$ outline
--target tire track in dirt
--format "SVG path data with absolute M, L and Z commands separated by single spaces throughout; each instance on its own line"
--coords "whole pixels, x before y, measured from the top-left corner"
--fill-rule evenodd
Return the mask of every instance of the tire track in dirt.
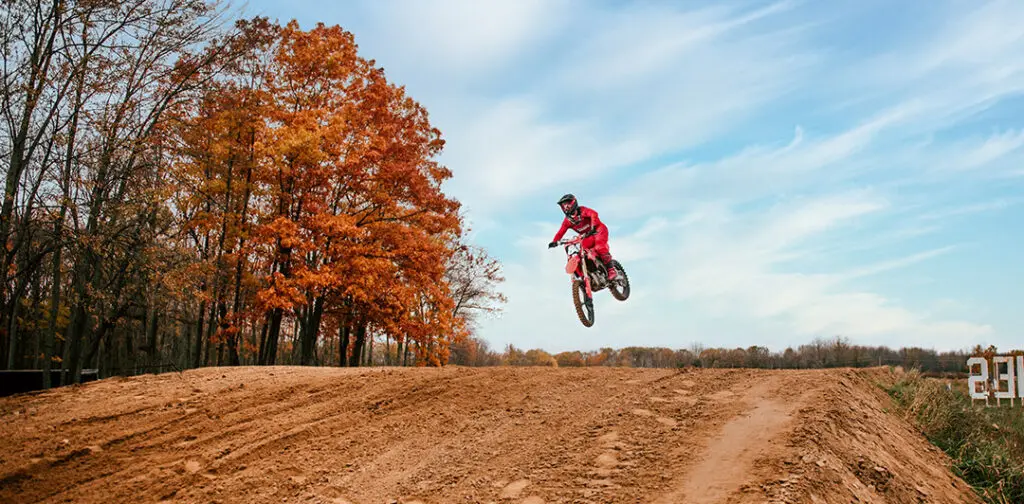
M 743 404 L 749 404 L 748 409 L 731 418 L 709 442 L 698 457 L 700 462 L 686 472 L 681 482 L 673 490 L 656 499 L 655 504 L 669 504 L 680 502 L 691 504 L 708 504 L 722 502 L 736 502 L 732 495 L 751 481 L 750 474 L 755 461 L 777 449 L 779 440 L 793 420 L 793 413 L 802 402 L 786 402 L 769 397 L 778 384 L 773 381 L 762 381 L 755 386 L 745 389 L 739 399 Z M 738 396 L 735 392 L 727 390 L 711 395 L 717 400 L 726 400 Z
M 176 374 L 110 380 L 0 400 L 0 502 L 215 502 L 222 503 L 297 502 L 334 504 L 476 502 L 486 503 L 725 502 L 850 502 L 855 494 L 863 501 L 905 502 L 920 489 L 933 502 L 972 502 L 932 452 L 906 427 L 884 414 L 869 382 L 841 372 L 816 371 L 494 368 L 393 369 L 267 368 L 208 368 Z M 885 482 L 859 468 L 870 462 L 889 466 Z M 876 451 L 865 462 L 862 444 L 848 445 L 848 435 Z M 936 483 L 920 483 L 912 471 L 928 474 Z M 907 473 L 895 468 L 896 461 L 917 468 Z M 901 446 L 887 446 L 885 438 L 900 439 Z
M 205 415 L 189 414 L 188 401 L 174 398 L 170 411 L 163 411 L 167 405 L 155 400 L 149 411 L 87 418 L 81 425 L 64 423 L 73 432 L 87 435 L 92 432 L 117 432 L 121 423 L 143 424 L 147 426 L 97 444 L 106 449 L 94 457 L 76 459 L 74 464 L 51 464 L 47 466 L 30 466 L 27 472 L 45 471 L 50 491 L 40 488 L 23 496 L 27 499 L 38 499 L 73 497 L 80 492 L 107 493 L 113 497 L 132 495 L 131 489 L 122 485 L 111 485 L 102 478 L 81 478 L 80 474 L 88 474 L 94 465 L 105 467 L 110 474 L 117 476 L 156 471 L 153 479 L 169 480 L 168 487 L 186 483 L 180 480 L 214 479 L 215 475 L 207 470 L 209 462 L 230 451 L 233 445 L 243 446 L 249 442 L 266 444 L 268 435 L 282 439 L 303 434 L 303 422 L 315 421 L 303 410 L 310 409 L 315 417 L 323 417 L 323 411 L 331 408 L 330 400 L 303 404 L 305 394 L 295 393 L 305 387 L 293 383 L 283 388 L 275 388 L 265 395 L 234 392 L 233 387 L 217 389 L 220 394 L 207 396 L 204 403 Z M 196 449 L 186 456 L 175 456 L 177 452 L 188 451 L 189 441 L 196 441 L 204 433 L 212 433 L 205 444 L 191 443 Z M 339 386 L 341 392 L 351 392 L 353 387 Z M 237 422 L 230 422 L 231 416 L 236 416 Z

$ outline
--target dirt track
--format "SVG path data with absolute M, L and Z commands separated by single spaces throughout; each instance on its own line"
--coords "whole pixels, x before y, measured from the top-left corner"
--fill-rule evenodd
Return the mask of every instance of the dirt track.
M 355 369 L 275 368 L 212 369 L 104 381 L 0 400 L 0 502 L 32 502 L 362 503 L 693 503 L 789 502 L 794 503 L 980 503 L 965 483 L 948 472 L 946 457 L 903 421 L 884 412 L 888 399 L 872 382 L 881 371 L 826 371 L 563 369 L 533 368 Z

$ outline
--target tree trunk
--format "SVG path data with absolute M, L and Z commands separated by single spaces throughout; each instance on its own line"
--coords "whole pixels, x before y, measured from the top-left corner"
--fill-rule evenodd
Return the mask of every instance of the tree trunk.
M 52 261 L 52 279 L 51 302 L 49 318 L 49 325 L 47 329 L 43 347 L 43 388 L 48 389 L 52 387 L 51 373 L 52 365 L 52 359 L 56 338 L 56 328 L 58 319 L 60 300 L 61 268 L 61 257 L 60 230 L 66 206 L 62 204 L 60 221 L 55 224 L 55 238 L 58 242 L 54 251 Z
M 404 365 L 402 358 L 403 358 L 404 346 L 404 338 L 400 336 L 396 338 L 396 365 Z
M 9 344 L 8 351 L 8 359 L 6 364 L 6 368 L 12 370 L 16 369 L 20 362 L 18 354 L 20 351 L 19 344 L 18 323 L 17 325 L 19 306 L 19 296 L 17 295 L 11 297 L 11 307 L 9 319 L 7 321 L 7 332 Z
M 239 340 L 241 336 L 241 331 L 239 327 L 237 332 L 233 332 L 228 338 L 227 342 L 228 350 L 228 362 L 230 366 L 237 366 L 241 365 L 239 351 Z
M 261 328 L 258 345 L 257 364 L 262 365 L 266 365 L 266 354 L 268 342 L 268 332 L 270 325 L 271 312 L 267 312 L 266 316 Z
M 300 317 L 296 317 L 296 322 L 292 326 L 292 332 L 291 339 L 292 345 L 288 363 L 290 365 L 295 365 L 299 360 L 300 345 L 299 343 L 301 327 L 302 327 L 302 321 L 304 317 L 298 316 Z
M 238 225 L 240 230 L 246 229 L 247 216 L 251 195 L 251 186 L 255 153 L 255 128 L 250 128 L 250 136 L 248 144 L 249 150 L 248 162 L 246 168 L 245 187 L 240 215 L 238 217 Z M 241 233 L 237 247 L 237 255 L 234 279 L 234 287 L 231 320 L 233 324 L 238 324 L 237 315 L 241 310 L 241 288 L 245 255 L 244 251 L 245 243 L 245 233 Z M 236 366 L 241 364 L 238 348 L 239 338 L 241 338 L 241 330 L 230 337 L 229 345 L 231 365 Z
M 360 319 L 356 327 L 356 334 L 351 357 L 349 363 L 349 367 L 359 367 L 361 363 L 363 355 L 366 335 L 366 322 Z
M 80 375 L 83 339 L 84 339 L 89 328 L 87 309 L 85 305 L 88 301 L 80 291 L 79 294 L 79 299 L 75 304 L 68 332 L 68 358 L 66 362 L 67 375 L 64 383 L 80 383 Z
M 154 299 L 149 304 L 147 316 L 147 340 L 146 344 L 147 350 L 147 366 L 151 369 L 160 363 L 160 359 L 159 350 L 157 346 L 158 316 Z
M 105 342 L 109 348 L 111 346 L 109 341 L 110 335 L 115 326 L 113 321 L 115 317 L 104 317 L 95 334 L 95 338 L 91 339 L 89 348 L 83 361 L 83 367 L 93 362 L 98 368 L 98 361 L 99 351 L 101 343 Z M 77 381 L 80 382 L 80 374 Z M 80 367 L 79 374 L 81 369 Z
M 239 352 L 239 343 L 242 337 L 242 333 L 241 328 L 238 323 L 237 316 L 240 310 L 240 300 L 241 268 L 241 254 L 239 254 L 238 263 L 236 273 L 235 284 L 230 322 L 236 330 L 229 335 L 228 340 L 229 362 L 230 366 L 238 366 L 241 364 Z
M 225 336 L 225 331 L 230 325 L 227 319 L 227 308 L 224 300 L 220 299 L 217 304 L 218 321 L 218 330 L 221 334 L 221 338 L 219 338 L 217 361 L 218 366 L 224 365 L 227 358 L 226 354 L 227 346 L 227 342 Z
M 275 365 L 278 348 L 278 342 L 280 334 L 280 328 L 284 310 L 280 308 L 276 308 L 272 310 L 269 322 L 269 329 L 267 337 L 266 353 L 263 364 L 268 365 Z
M 202 365 L 203 335 L 204 323 L 206 308 L 206 302 L 204 298 L 200 303 L 198 314 L 198 319 L 195 334 L 195 344 L 193 358 L 193 367 L 198 368 Z M 205 281 L 202 290 L 205 291 Z
M 39 369 L 40 363 L 39 361 L 42 348 L 42 330 L 37 326 L 40 324 L 35 324 L 36 326 L 32 332 L 32 340 L 34 344 L 32 349 L 31 358 L 26 365 L 28 369 Z M 35 318 L 41 311 L 40 306 L 41 305 L 42 291 L 38 275 L 34 277 L 32 291 L 32 308 L 31 312 Z
M 267 360 L 267 364 L 272 365 L 276 364 L 276 358 L 280 333 L 280 328 L 283 317 L 283 308 L 274 308 L 270 321 L 271 326 L 269 336 Z M 291 278 L 290 257 L 290 250 L 282 252 L 283 257 L 280 263 L 279 271 L 285 279 Z M 277 245 L 280 249 L 280 244 Z M 274 268 L 271 268 L 272 273 Z
M 301 351 L 300 364 L 304 366 L 312 364 L 314 357 L 314 353 L 317 342 L 322 316 L 324 304 L 324 296 L 321 295 L 314 300 L 312 308 L 308 313 L 300 338 L 301 346 Z
M 351 330 L 349 317 L 344 314 L 342 321 L 339 325 L 339 367 L 348 367 L 348 349 Z
M 372 333 L 368 335 L 366 347 L 367 347 L 365 366 L 373 366 L 373 350 L 374 338 Z
M 62 178 L 63 194 L 58 218 L 54 223 L 54 249 L 52 263 L 53 272 L 51 302 L 50 322 L 44 345 L 43 381 L 44 389 L 52 388 L 50 372 L 52 367 L 52 359 L 56 337 L 56 326 L 59 312 L 60 300 L 61 270 L 61 258 L 63 247 L 63 228 L 68 208 L 70 197 L 71 176 L 73 165 L 75 140 L 77 136 L 79 113 L 81 109 L 85 72 L 84 68 L 78 71 L 73 109 L 69 125 L 69 131 Z M 83 25 L 83 40 L 87 29 Z

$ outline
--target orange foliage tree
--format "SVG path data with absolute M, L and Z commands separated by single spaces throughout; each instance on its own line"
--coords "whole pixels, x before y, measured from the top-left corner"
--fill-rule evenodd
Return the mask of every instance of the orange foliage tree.
M 192 104 L 178 109 L 180 204 L 202 268 L 196 336 L 196 365 L 203 340 L 226 345 L 230 363 L 237 364 L 242 325 L 257 324 L 248 328 L 260 364 L 276 364 L 285 323 L 296 334 L 295 359 L 302 364 L 315 364 L 325 315 L 333 318 L 329 326 L 338 330 L 338 361 L 343 365 L 359 365 L 369 335 L 380 334 L 396 342 L 402 355 L 414 344 L 418 363 L 444 364 L 450 344 L 465 334 L 470 311 L 454 300 L 451 280 L 452 258 L 468 250 L 460 242 L 463 231 L 458 202 L 443 193 L 440 186 L 452 173 L 436 161 L 444 145 L 439 131 L 430 124 L 425 108 L 406 95 L 404 89 L 387 81 L 382 70 L 358 55 L 353 36 L 339 27 L 320 24 L 305 32 L 294 21 L 280 28 L 260 18 L 241 24 L 239 62 Z M 209 323 L 204 334 L 203 318 L 208 310 Z
M 61 366 L 77 382 L 83 369 L 98 368 L 101 376 L 215 364 L 290 363 L 360 365 L 371 360 L 375 341 L 385 340 L 387 363 L 445 364 L 451 347 L 471 332 L 475 314 L 486 312 L 500 274 L 483 252 L 467 252 L 458 202 L 443 193 L 440 185 L 453 174 L 436 161 L 445 144 L 424 108 L 388 79 L 376 63 L 359 56 L 353 35 L 337 26 L 318 25 L 304 31 L 294 22 L 283 25 L 259 17 L 228 24 L 225 6 L 214 0 L 130 0 L 119 2 L 47 2 L 11 0 L 0 17 L 0 38 L 6 51 L 0 90 L 9 118 L 0 127 L 0 152 L 6 164 L 0 226 L 0 366 L 13 369 Z

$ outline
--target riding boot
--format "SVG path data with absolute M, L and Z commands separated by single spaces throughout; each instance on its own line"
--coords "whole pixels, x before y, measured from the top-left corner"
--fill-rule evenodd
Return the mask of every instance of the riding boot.
M 602 254 L 598 257 L 604 264 L 606 268 L 607 272 L 607 279 L 610 281 L 614 280 L 617 276 L 616 270 L 613 266 L 611 253 L 607 254 Z

